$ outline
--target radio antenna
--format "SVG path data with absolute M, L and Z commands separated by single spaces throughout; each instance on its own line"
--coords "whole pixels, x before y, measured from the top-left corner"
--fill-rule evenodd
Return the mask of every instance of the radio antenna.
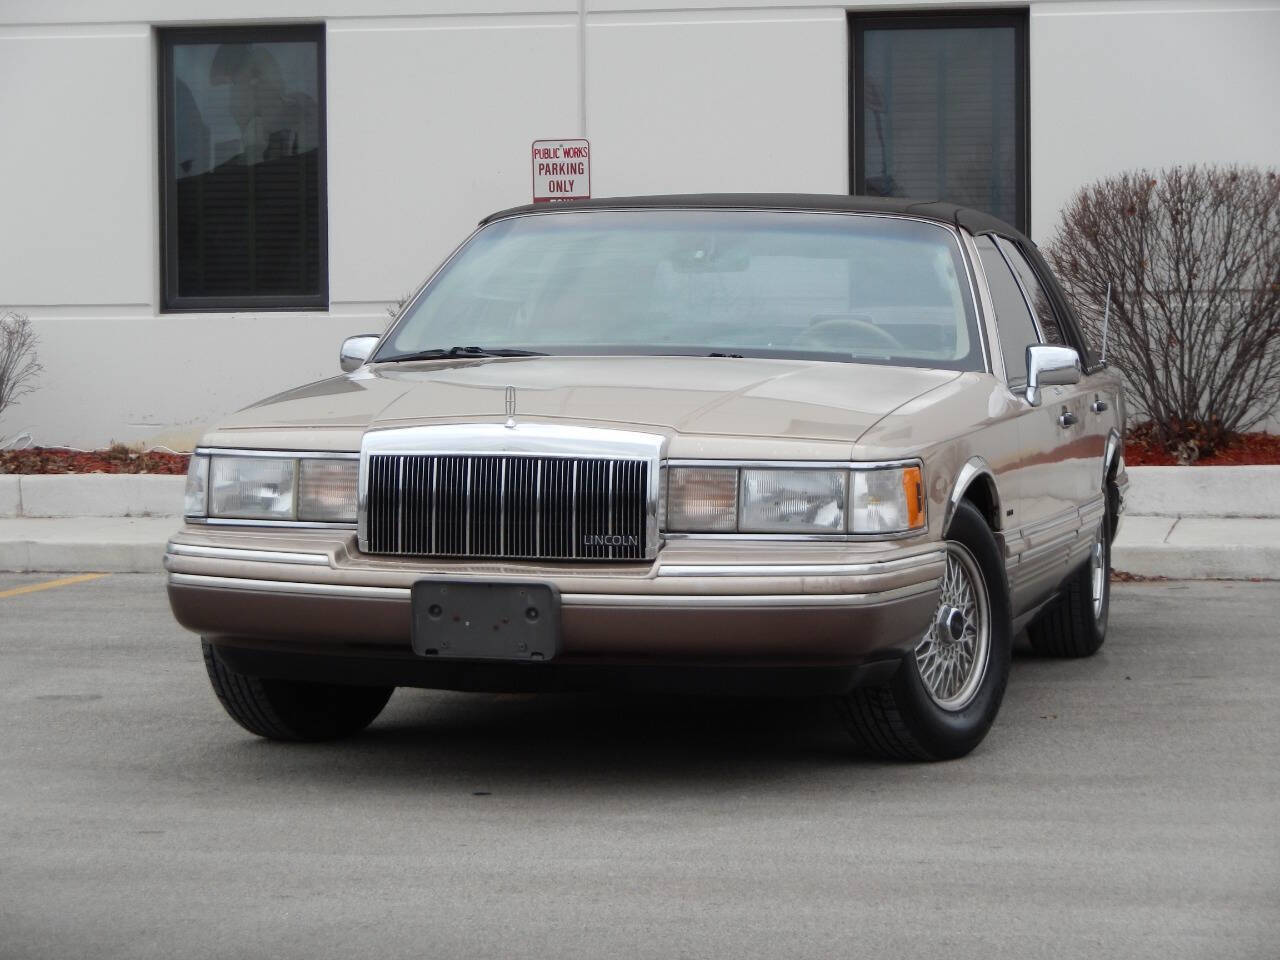
M 1102 329 L 1102 337 L 1101 362 L 1105 364 L 1107 352 L 1107 343 L 1109 318 L 1111 287 L 1111 282 L 1108 281 L 1106 292 L 1106 297 Z

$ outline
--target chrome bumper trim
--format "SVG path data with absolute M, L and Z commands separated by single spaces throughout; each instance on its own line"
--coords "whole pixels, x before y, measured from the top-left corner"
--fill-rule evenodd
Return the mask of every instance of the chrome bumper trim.
M 351 598 L 409 600 L 410 588 L 330 584 L 238 578 L 178 573 L 170 573 L 168 582 L 173 585 L 312 596 Z
M 664 607 L 689 608 L 784 607 L 808 608 L 817 607 L 852 607 L 877 604 L 924 595 L 936 589 L 937 583 L 931 581 L 885 592 L 864 594 L 696 595 L 624 594 L 563 594 L 561 598 L 564 606 L 601 607 Z M 410 588 L 328 584 L 236 578 L 178 573 L 170 573 L 168 581 L 171 585 L 323 597 L 396 600 L 406 602 L 410 599 Z
M 885 561 L 845 564 L 671 564 L 659 566 L 658 577 L 797 577 L 856 576 L 885 574 L 926 567 L 945 562 L 945 551 L 937 550 L 914 556 Z
M 320 553 L 275 551 L 228 547 L 215 547 L 169 542 L 166 547 L 166 555 L 184 556 L 237 561 L 283 563 L 318 565 L 329 565 L 329 560 L 326 554 Z
M 814 594 L 744 595 L 580 594 L 562 594 L 562 603 L 567 606 L 596 607 L 650 607 L 692 609 L 756 607 L 780 608 L 855 607 L 885 603 L 925 595 L 937 589 L 937 582 L 932 581 L 888 591 L 864 594 Z

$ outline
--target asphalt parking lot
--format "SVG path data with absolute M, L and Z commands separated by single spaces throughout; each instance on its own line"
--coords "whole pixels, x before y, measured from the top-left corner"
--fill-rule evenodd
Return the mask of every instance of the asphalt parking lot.
M 335 745 L 287 746 L 254 740 L 225 717 L 207 686 L 196 640 L 170 621 L 160 576 L 120 575 L 16 594 L 53 576 L 0 576 L 0 958 L 394 957 L 473 958 L 1100 957 L 1276 958 L 1280 922 L 1280 583 L 1117 583 L 1108 645 L 1089 662 L 1018 659 L 1000 718 L 986 743 L 967 759 L 942 765 L 893 765 L 849 759 L 841 738 L 811 703 L 488 696 L 401 690 L 367 734 Z

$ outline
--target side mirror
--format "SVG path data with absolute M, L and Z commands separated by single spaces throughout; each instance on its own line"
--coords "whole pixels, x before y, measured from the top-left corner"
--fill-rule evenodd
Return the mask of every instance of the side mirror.
M 1026 347 L 1027 382 L 1026 399 L 1031 406 L 1039 406 L 1041 402 L 1041 388 L 1048 386 L 1064 386 L 1078 383 L 1082 375 L 1080 360 L 1076 350 L 1066 347 L 1039 344 Z
M 364 334 L 346 338 L 343 342 L 340 351 L 340 367 L 343 372 L 351 372 L 357 369 L 365 363 L 371 355 L 380 338 L 378 334 Z

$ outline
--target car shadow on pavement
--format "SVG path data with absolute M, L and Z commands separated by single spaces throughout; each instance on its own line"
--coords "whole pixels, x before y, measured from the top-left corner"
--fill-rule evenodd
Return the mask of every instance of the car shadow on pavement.
M 281 777 L 298 777 L 409 785 L 427 778 L 433 785 L 453 784 L 480 795 L 515 789 L 521 792 L 570 783 L 604 785 L 714 782 L 717 787 L 811 774 L 816 769 L 876 768 L 886 764 L 858 756 L 829 702 L 813 699 L 759 699 L 645 695 L 603 696 L 576 694 L 494 695 L 400 689 L 384 713 L 367 731 L 349 739 L 327 744 L 276 744 L 248 739 L 221 759 L 248 761 L 257 777 L 268 771 Z M 272 756 L 269 764 L 260 765 L 264 751 Z

